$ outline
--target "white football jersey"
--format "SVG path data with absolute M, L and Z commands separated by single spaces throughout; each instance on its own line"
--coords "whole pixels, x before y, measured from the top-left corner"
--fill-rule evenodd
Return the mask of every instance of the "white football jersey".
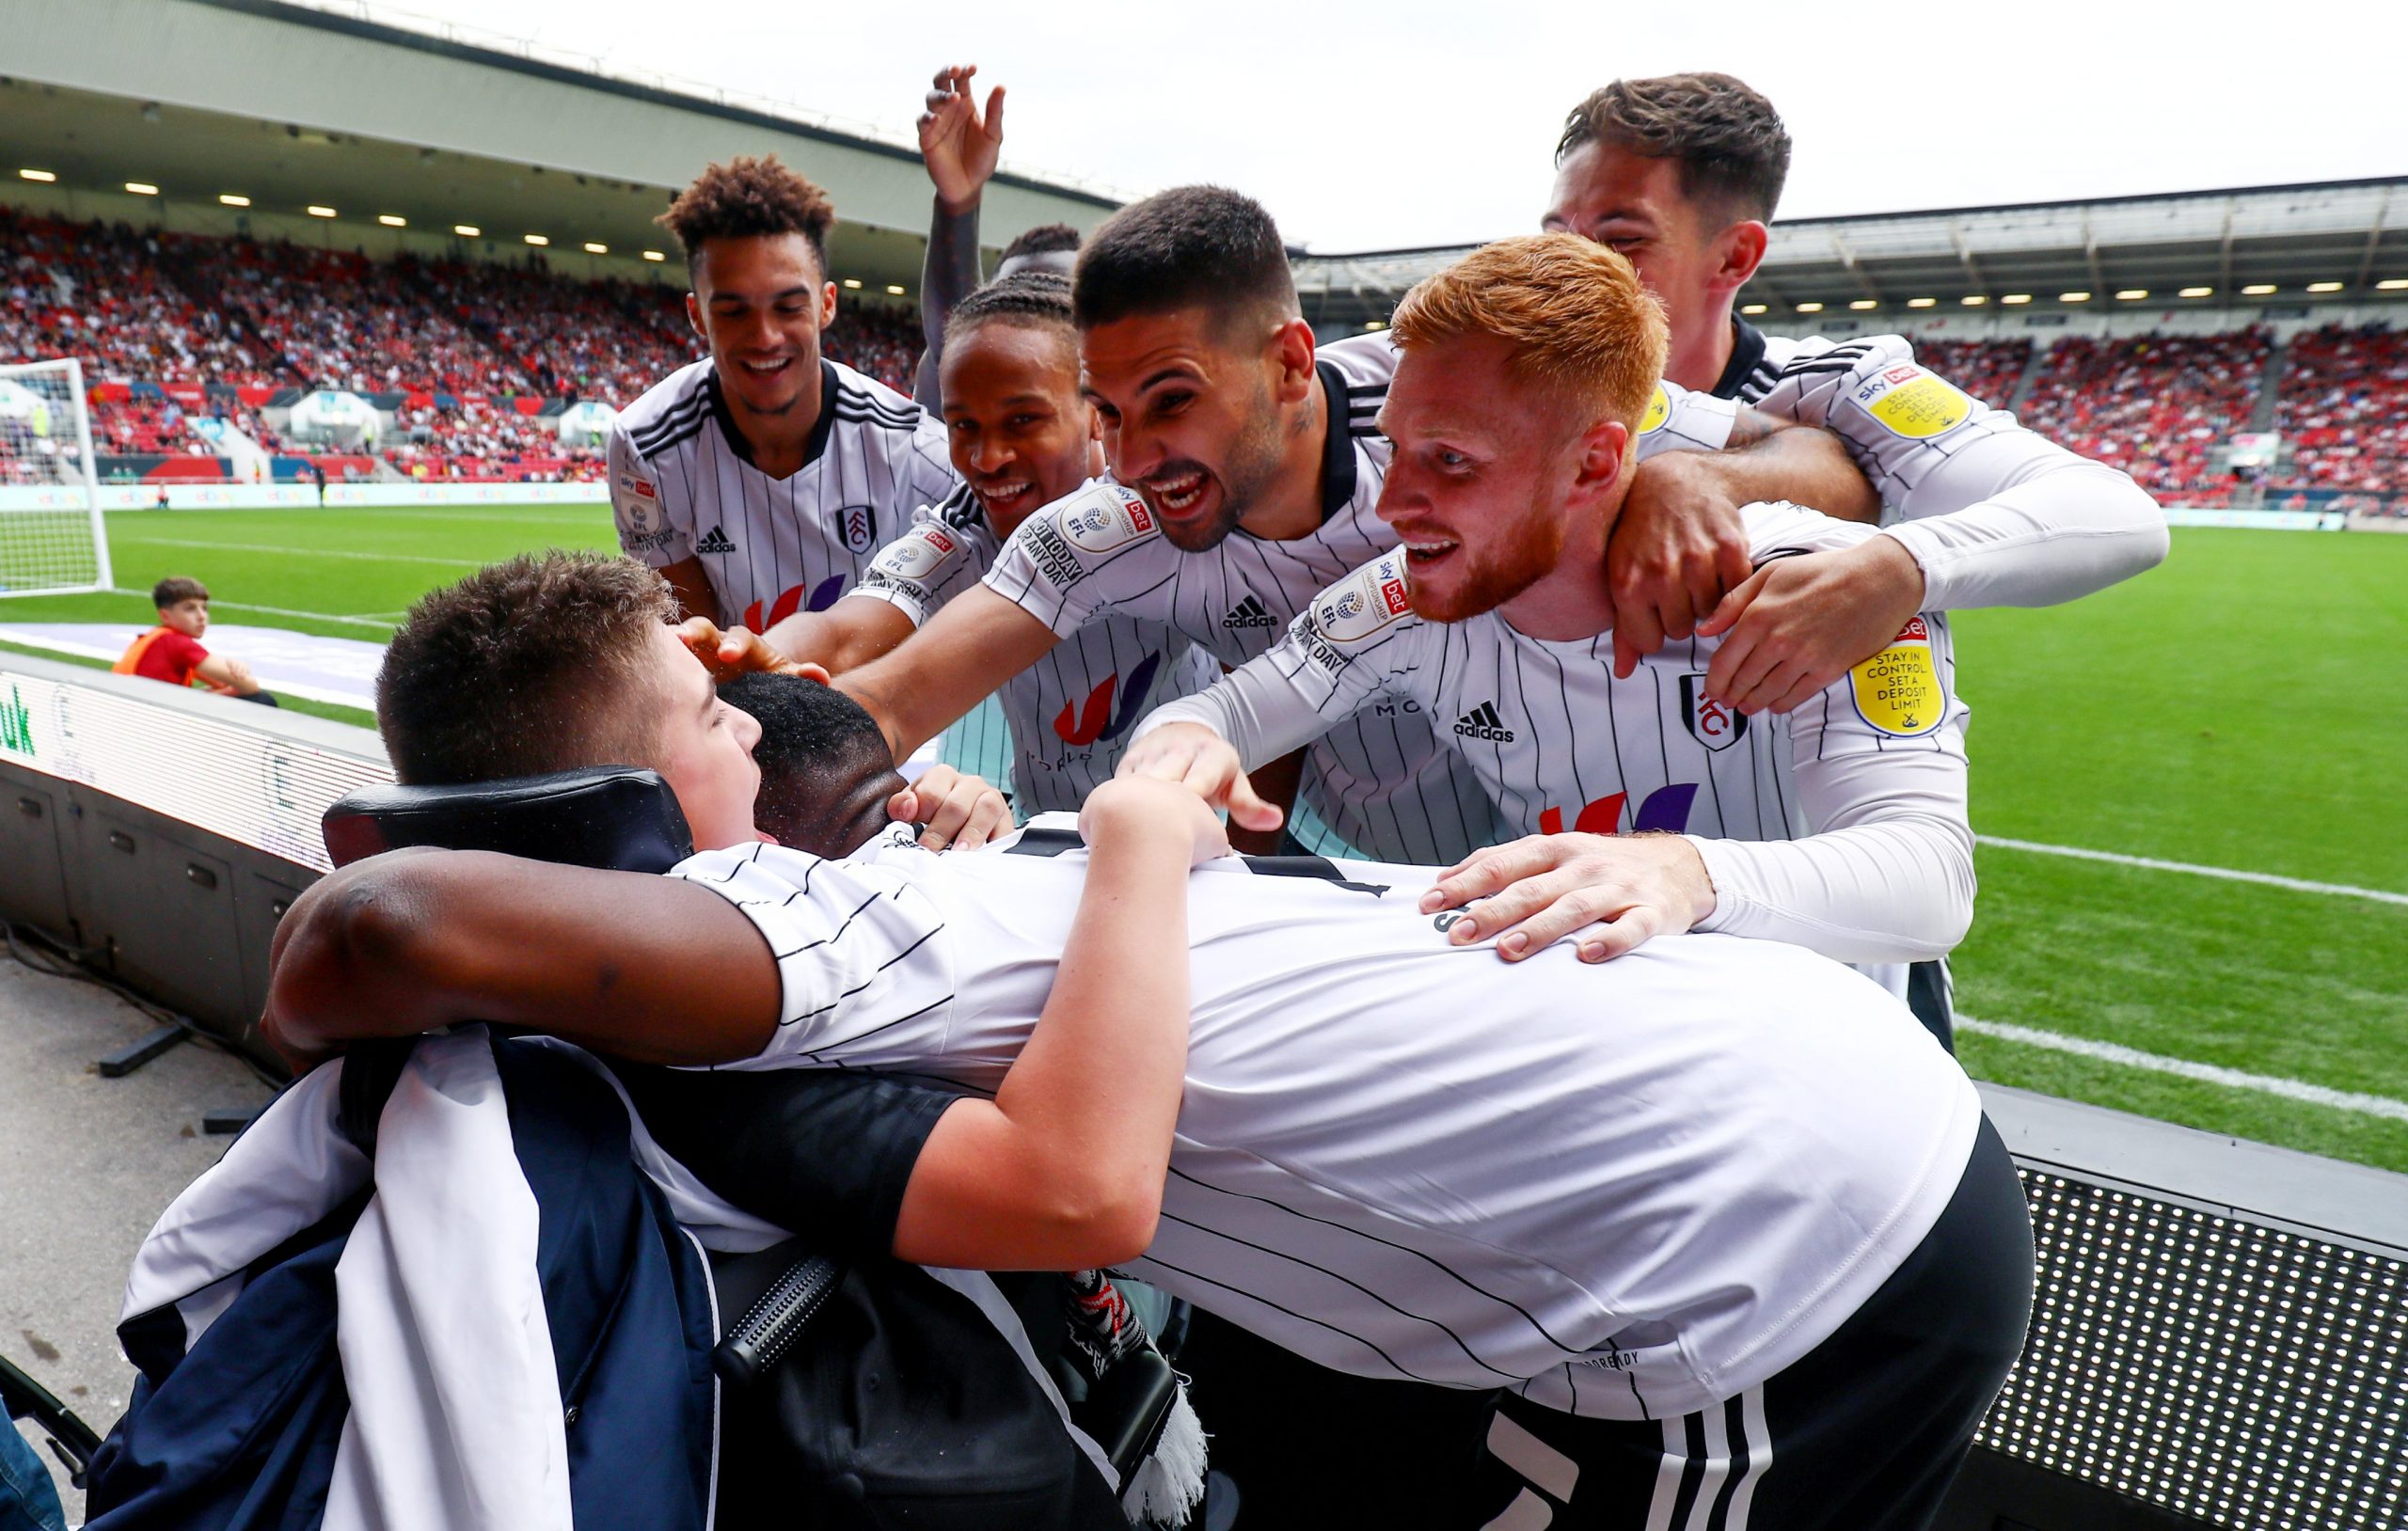
M 1203 689 L 1222 673 L 1209 654 L 1158 623 L 1110 614 L 1079 628 L 998 690 L 995 699 L 1010 737 L 1008 788 L 1019 817 L 1048 811 L 1075 811 L 1095 785 L 1112 777 L 1138 719 L 1158 704 Z M 879 552 L 848 599 L 880 599 L 907 614 L 915 625 L 983 576 L 1003 546 L 974 494 L 963 484 L 941 504 L 925 509 L 918 525 Z M 993 754 L 983 707 L 947 729 L 943 758 L 965 770 L 987 765 Z
M 1696 836 L 1725 901 L 1704 928 L 1742 911 L 1750 878 L 1711 853 L 1710 842 L 1781 842 L 1908 816 L 1961 826 L 1965 820 L 1964 705 L 1956 700 L 1949 629 L 1936 613 L 1916 617 L 1890 646 L 1788 715 L 1742 715 L 1706 697 L 1703 685 L 1717 639 L 1673 640 L 1617 680 L 1609 633 L 1567 641 L 1529 638 L 1494 611 L 1446 624 L 1412 613 L 1406 558 L 1386 553 L 1319 595 L 1275 648 L 1199 695 L 1158 711 L 1138 733 L 1177 721 L 1200 722 L 1233 743 L 1248 769 L 1370 705 L 1413 703 L 1435 721 L 1500 809 L 1507 834 L 1666 831 Z M 1904 993 L 1903 942 L 1870 939 L 1889 925 L 1878 906 L 1917 903 L 1915 885 L 1878 863 L 1823 882 L 1828 907 L 1789 912 L 1814 918 L 1779 936 L 1861 964 L 1893 992 Z M 1755 560 L 1853 545 L 1877 532 L 1787 504 L 1748 506 L 1744 511 Z
M 713 364 L 707 359 L 681 368 L 629 405 L 615 421 L 609 452 L 611 499 L 623 550 L 657 568 L 699 557 L 718 600 L 717 623 L 762 631 L 799 609 L 824 610 L 856 581 L 876 553 L 912 524 L 917 508 L 942 501 L 956 485 L 943 423 L 880 383 L 823 357 L 820 415 L 803 466 L 786 479 L 771 478 L 755 467 L 727 415 Z
M 1513 1387 L 1553 1408 L 1619 1419 L 1671 1417 L 1730 1397 L 1802 1358 L 1861 1306 L 1930 1230 L 1961 1177 L 1981 1113 L 1972 1084 L 1907 1011 L 1854 973 L 1795 947 L 1717 936 L 1670 937 L 1606 965 L 1583 965 L 1560 946 L 1509 967 L 1485 945 L 1454 946 L 1417 906 L 1433 870 L 1297 858 L 1224 859 L 1190 876 L 1186 937 L 1194 996 L 1185 1086 L 1157 1237 L 1131 1273 L 1323 1364 L 1361 1375 L 1470 1388 Z M 891 833 L 846 862 L 765 845 L 706 853 L 675 872 L 735 902 L 781 955 L 784 1021 L 752 1067 L 865 1066 L 943 1074 L 992 1090 L 1038 1023 L 1084 887 L 1085 854 L 1073 831 L 1042 820 L 1002 851 L 937 855 Z
M 1384 333 L 1338 341 L 1318 353 L 1330 410 L 1323 466 L 1323 523 L 1311 535 L 1291 541 L 1262 541 L 1239 529 L 1210 551 L 1186 553 L 1165 539 L 1140 497 L 1109 482 L 1095 484 L 1031 516 L 1006 545 L 985 582 L 1064 637 L 1107 613 L 1145 618 L 1184 634 L 1228 665 L 1240 665 L 1269 649 L 1315 594 L 1370 559 L 1397 546 L 1396 534 L 1374 513 L 1391 449 L 1374 425 L 1397 355 Z M 1491 804 L 1418 708 L 1402 703 L 1371 705 L 1312 742 L 1298 797 L 1347 846 L 1386 860 L 1445 864 L 1498 837 Z M 1667 449 L 1716 450 L 1727 441 L 1736 405 L 1666 386 L 1638 439 L 1640 457 Z

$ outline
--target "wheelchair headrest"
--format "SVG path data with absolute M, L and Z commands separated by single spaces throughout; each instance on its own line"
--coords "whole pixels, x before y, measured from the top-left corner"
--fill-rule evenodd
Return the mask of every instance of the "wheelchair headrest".
M 337 867 L 391 849 L 420 845 L 492 851 L 553 862 L 604 869 L 660 874 L 693 853 L 691 831 L 670 788 L 657 772 L 631 766 L 597 766 L 499 781 L 443 786 L 378 786 L 355 790 L 332 805 L 323 817 L 324 843 Z

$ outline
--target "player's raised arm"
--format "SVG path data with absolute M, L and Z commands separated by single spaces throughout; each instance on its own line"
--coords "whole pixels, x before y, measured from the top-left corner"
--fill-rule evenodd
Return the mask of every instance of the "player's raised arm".
M 1877 520 L 1881 502 L 1840 439 L 1826 430 L 1797 427 L 1741 404 L 1675 391 L 1666 386 L 1672 423 L 1715 405 L 1731 412 L 1727 435 L 1718 450 L 1676 450 L 1709 443 L 1669 441 L 1651 450 L 1671 430 L 1660 419 L 1640 434 L 1640 460 L 1608 544 L 1606 574 L 1614 609 L 1615 673 L 1627 677 L 1640 657 L 1657 651 L 1667 639 L 1685 639 L 1751 572 L 1740 506 L 1766 500 L 1789 500 L 1847 520 Z
M 978 243 L 982 189 L 996 168 L 1002 138 L 1003 87 L 991 89 L 983 114 L 971 87 L 977 66 L 947 66 L 937 72 L 917 124 L 919 145 L 936 196 L 919 293 L 925 349 L 915 372 L 913 396 L 922 406 L 934 412 L 940 404 L 938 367 L 950 311 L 980 280 Z
M 1915 612 L 1996 606 L 2046 606 L 2080 598 L 2147 570 L 2164 559 L 2170 539 L 2162 510 L 2128 475 L 2058 447 L 1913 362 L 1911 346 L 1901 337 L 1876 337 L 1843 365 L 1810 356 L 1784 371 L 1765 404 L 1833 430 L 1877 485 L 1893 517 L 1880 537 L 1855 547 L 1769 565 L 1736 590 L 1700 631 L 1727 637 L 1708 683 L 1715 695 L 1747 710 L 1788 711 L 1877 649 Z M 1753 655 L 1767 659 L 1746 676 L 1739 667 Z
M 1042 658 L 1059 641 L 1054 631 L 1021 607 L 983 586 L 963 592 L 892 654 L 840 677 L 836 683 L 878 720 L 897 760 L 904 759 L 1025 668 Z

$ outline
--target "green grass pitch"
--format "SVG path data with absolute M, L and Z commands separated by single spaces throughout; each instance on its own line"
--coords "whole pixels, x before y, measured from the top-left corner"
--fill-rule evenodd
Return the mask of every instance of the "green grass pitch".
M 2408 538 L 2183 529 L 2163 569 L 2067 608 L 1971 612 L 1956 618 L 1962 688 L 1972 706 L 1973 822 L 1981 834 L 2408 894 Z M 2408 1101 L 2408 906 L 1983 845 L 1977 920 L 1956 962 L 1959 1006 L 1968 1016 L 2309 1084 Z M 131 513 L 110 518 L 119 585 L 137 593 L 168 573 L 207 581 L 223 619 L 376 639 L 416 595 L 489 560 L 530 548 L 610 546 L 603 508 L 499 507 L 391 511 Z M 1966 1035 L 1960 1052 L 1979 1077 L 2408 1172 L 2408 1123 L 1986 1036 Z M 138 593 L 0 601 L 0 621 L 146 620 L 148 599 Z

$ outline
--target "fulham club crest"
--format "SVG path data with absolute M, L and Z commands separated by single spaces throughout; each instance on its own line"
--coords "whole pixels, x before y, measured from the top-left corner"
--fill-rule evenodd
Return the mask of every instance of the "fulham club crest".
M 875 523 L 871 508 L 864 505 L 845 506 L 837 512 L 837 522 L 845 546 L 857 555 L 869 553 L 875 545 Z
M 1696 672 L 1680 676 L 1680 694 L 1684 724 L 1695 739 L 1710 751 L 1720 751 L 1745 735 L 1749 718 L 1727 704 L 1711 699 L 1705 693 L 1705 673 Z

